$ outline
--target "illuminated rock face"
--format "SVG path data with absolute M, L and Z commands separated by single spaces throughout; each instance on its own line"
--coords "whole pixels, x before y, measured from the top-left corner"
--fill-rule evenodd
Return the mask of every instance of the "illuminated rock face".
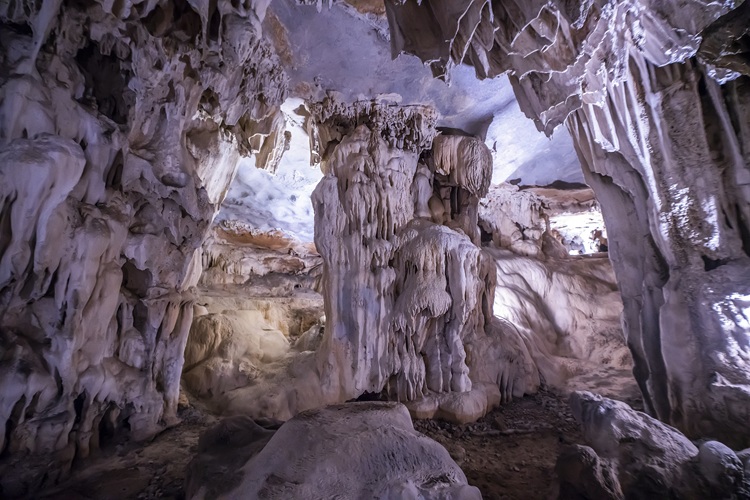
M 233 177 L 240 155 L 276 148 L 272 126 L 287 83 L 272 51 L 261 38 L 260 25 L 268 2 L 100 2 L 78 3 L 9 1 L 0 6 L 1 27 L 0 80 L 0 429 L 0 451 L 50 454 L 65 463 L 87 455 L 103 436 L 129 431 L 136 438 L 144 438 L 175 422 L 184 346 L 193 316 L 191 289 L 201 274 L 199 247 Z
M 434 142 L 432 169 L 420 162 L 420 153 L 429 148 L 435 135 L 433 110 L 425 107 L 405 108 L 371 103 L 355 104 L 349 107 L 329 98 L 312 111 L 318 123 L 319 151 L 324 152 L 331 140 L 340 140 L 328 155 L 321 154 L 325 176 L 312 196 L 316 215 L 316 245 L 324 261 L 323 273 L 327 328 L 320 350 L 321 381 L 324 387 L 337 388 L 342 399 L 368 392 L 379 392 L 387 385 L 394 398 L 413 400 L 432 393 L 469 392 L 472 388 L 463 340 L 483 329 L 491 314 L 492 266 L 466 233 L 441 225 L 449 221 L 476 231 L 477 196 L 486 192 L 491 166 L 489 152 L 479 140 L 460 137 L 442 137 Z M 468 204 L 473 196 L 473 223 L 462 224 L 462 217 L 472 218 L 471 211 L 457 205 L 460 191 Z M 439 171 L 445 187 L 436 186 L 435 173 Z M 475 146 L 482 155 L 473 155 Z
M 421 3 L 386 1 L 395 54 L 404 51 L 418 54 L 439 75 L 458 60 L 472 64 L 481 78 L 508 72 L 521 108 L 547 134 L 563 123 L 570 130 L 589 185 L 595 189 L 607 226 L 610 252 L 624 301 L 624 326 L 635 363 L 635 372 L 649 412 L 695 436 L 710 435 L 741 446 L 750 442 L 746 423 L 750 417 L 750 259 L 750 81 L 745 48 L 750 7 L 747 2 L 652 2 L 647 0 L 576 2 L 425 1 Z

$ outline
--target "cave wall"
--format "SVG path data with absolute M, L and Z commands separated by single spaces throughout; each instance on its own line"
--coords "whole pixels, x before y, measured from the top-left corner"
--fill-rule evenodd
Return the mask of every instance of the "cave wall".
M 721 86 L 693 60 L 658 68 L 636 54 L 630 57 L 630 77 L 615 88 L 609 87 L 605 106 L 595 111 L 587 105 L 568 118 L 568 126 L 574 133 L 587 180 L 600 195 L 611 242 L 610 251 L 617 268 L 621 292 L 627 307 L 624 319 L 636 363 L 635 370 L 649 411 L 693 436 L 711 436 L 728 441 L 748 442 L 734 433 L 750 419 L 750 358 L 748 352 L 750 289 L 750 248 L 748 244 L 748 147 L 740 134 L 748 128 L 748 111 L 738 102 L 750 89 L 750 80 L 744 77 Z M 616 137 L 618 150 L 603 146 Z M 641 120 L 631 121 L 631 116 L 641 116 Z
M 11 1 L 0 4 L 0 260 L 0 454 L 44 453 L 66 464 L 120 433 L 142 439 L 175 422 L 184 346 L 193 315 L 193 288 L 201 273 L 200 246 L 235 173 L 240 155 L 267 154 L 279 140 L 272 127 L 286 92 L 286 78 L 259 28 L 268 2 L 190 2 L 166 0 L 142 2 Z
M 649 411 L 693 436 L 714 436 L 742 447 L 750 438 L 745 424 L 750 416 L 750 327 L 748 323 L 748 276 L 749 178 L 747 29 L 750 9 L 748 2 L 654 2 L 649 0 L 570 2 L 427 1 L 421 3 L 386 1 L 391 28 L 393 53 L 413 52 L 430 64 L 436 76 L 447 78 L 452 65 L 463 62 L 474 66 L 480 79 L 508 72 L 522 110 L 548 135 L 562 123 L 571 131 L 586 178 L 597 194 L 609 232 L 610 253 L 624 300 L 623 326 L 635 361 L 634 371 Z

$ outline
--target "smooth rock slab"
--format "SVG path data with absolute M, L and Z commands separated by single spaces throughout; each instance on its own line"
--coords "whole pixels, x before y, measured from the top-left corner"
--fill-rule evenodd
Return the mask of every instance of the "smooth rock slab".
M 333 406 L 302 412 L 282 425 L 272 436 L 267 424 L 259 425 L 243 416 L 225 420 L 201 439 L 199 454 L 189 465 L 186 493 L 188 499 L 220 498 L 224 499 L 357 498 L 380 499 L 447 499 L 465 500 L 482 499 L 479 490 L 469 485 L 463 472 L 440 444 L 415 431 L 406 407 L 399 403 L 361 402 Z M 245 463 L 238 463 L 236 456 L 250 456 Z M 218 478 L 213 469 L 223 472 Z

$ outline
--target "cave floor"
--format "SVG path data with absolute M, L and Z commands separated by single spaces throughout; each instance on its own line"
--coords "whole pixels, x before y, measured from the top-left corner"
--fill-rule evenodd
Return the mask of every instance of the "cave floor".
M 557 499 L 557 487 L 554 470 L 556 458 L 565 445 L 583 442 L 579 429 L 571 414 L 565 397 L 543 389 L 539 393 L 504 404 L 473 424 L 458 425 L 432 420 L 415 421 L 415 428 L 443 445 L 462 468 L 470 483 L 481 490 L 484 499 Z M 113 446 L 75 467 L 71 478 L 59 486 L 34 497 L 41 499 L 82 500 L 109 500 L 184 499 L 184 476 L 187 465 L 195 453 L 200 434 L 218 419 L 192 404 L 181 410 L 182 424 L 163 432 L 147 444 L 125 443 Z M 628 397 L 626 402 L 638 408 L 640 403 Z

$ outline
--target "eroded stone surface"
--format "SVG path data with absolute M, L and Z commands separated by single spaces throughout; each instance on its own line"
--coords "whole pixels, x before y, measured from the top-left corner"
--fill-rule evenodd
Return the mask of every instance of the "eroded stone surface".
M 235 173 L 239 157 L 274 148 L 273 123 L 286 89 L 286 78 L 259 28 L 268 2 L 104 2 L 78 3 L 9 1 L 0 5 L 0 67 L 0 321 L 0 451 L 14 454 L 43 453 L 59 464 L 86 457 L 102 435 L 125 433 L 142 439 L 175 422 L 184 346 L 193 317 L 192 288 L 201 272 L 199 247 Z M 54 467 L 44 476 L 54 481 Z M 31 487 L 43 486 L 41 477 Z
M 465 500 L 482 498 L 479 490 L 467 484 L 465 475 L 442 446 L 414 430 L 407 409 L 399 403 L 351 403 L 346 405 L 332 406 L 304 412 L 285 423 L 274 433 L 267 430 L 250 420 L 239 418 L 221 423 L 201 438 L 199 454 L 190 465 L 191 476 L 186 496 L 191 499 L 208 498 L 330 498 L 338 496 L 349 498 L 413 498 Z M 216 482 L 216 475 L 211 473 L 220 463 L 224 467 L 222 481 Z
M 750 493 L 750 478 L 745 475 L 742 462 L 732 450 L 717 441 L 707 441 L 696 445 L 674 428 L 658 421 L 643 413 L 632 410 L 627 404 L 585 392 L 572 393 L 570 400 L 572 411 L 582 428 L 584 438 L 591 448 L 578 446 L 559 456 L 557 467 L 564 485 L 562 490 L 582 494 L 598 493 L 603 498 L 642 498 L 663 497 L 686 498 L 746 498 Z
M 747 333 L 745 277 L 748 269 L 748 150 L 748 70 L 732 54 L 746 37 L 747 2 L 653 2 L 646 0 L 578 2 L 534 1 L 520 4 L 468 0 L 456 2 L 408 2 L 386 1 L 394 55 L 404 51 L 419 55 L 439 75 L 445 75 L 449 67 L 462 61 L 473 65 L 481 78 L 508 72 L 521 107 L 547 134 L 563 123 L 570 129 L 587 181 L 598 195 L 609 234 L 609 247 L 625 306 L 624 324 L 635 362 L 635 373 L 650 412 L 695 436 L 712 435 L 744 447 L 750 438 L 746 425 L 750 404 Z M 723 310 L 737 311 L 729 320 Z M 701 51 L 702 33 L 709 37 Z

